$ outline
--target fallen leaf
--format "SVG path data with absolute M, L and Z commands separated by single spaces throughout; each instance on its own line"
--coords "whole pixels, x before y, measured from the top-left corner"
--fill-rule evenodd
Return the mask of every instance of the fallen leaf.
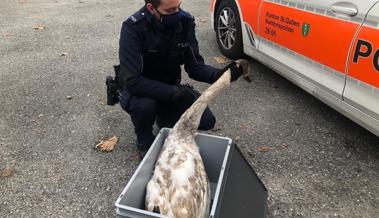
M 71 100 L 73 97 L 69 95 L 67 95 L 66 98 L 67 100 Z
M 267 146 L 264 145 L 262 146 L 257 150 L 260 152 L 267 152 L 271 149 Z
M 240 124 L 240 128 L 242 129 L 246 129 L 248 127 L 246 125 L 242 124 Z
M 217 56 L 219 57 L 214 57 L 215 61 L 220 64 L 224 64 L 228 63 L 228 61 L 226 57 L 224 56 Z
M 5 37 L 11 37 L 16 35 L 12 33 L 7 32 L 9 33 L 5 33 Z
M 38 121 L 38 118 L 36 117 L 32 117 L 31 122 L 35 122 L 34 123 Z
M 46 28 L 44 25 L 39 25 L 41 24 L 37 25 L 34 25 L 32 28 L 36 30 L 42 30 Z
M 60 56 L 67 56 L 69 54 L 65 52 L 63 52 L 63 54 L 62 52 Z
M 44 116 L 43 114 L 39 114 L 38 117 L 40 118 Z
M 240 136 L 238 136 L 234 138 L 234 142 L 235 140 L 236 142 L 240 140 L 241 139 Z
M 114 136 L 109 139 L 104 141 L 103 140 L 95 146 L 95 148 L 100 150 L 101 151 L 106 152 L 113 151 L 115 148 L 116 144 L 118 140 L 118 137 L 116 136 Z
M 12 171 L 8 170 L 4 170 L 0 173 L 0 177 L 7 178 L 11 177 L 13 175 Z
M 283 149 L 284 148 L 288 148 L 288 145 L 286 144 L 282 144 Z

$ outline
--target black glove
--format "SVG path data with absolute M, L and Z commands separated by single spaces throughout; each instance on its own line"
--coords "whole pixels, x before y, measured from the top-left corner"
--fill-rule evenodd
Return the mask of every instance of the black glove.
M 243 71 L 241 66 L 239 67 L 238 68 L 236 62 L 232 62 L 232 63 L 225 67 L 224 70 L 225 72 L 229 67 L 231 71 L 231 82 L 235 81 L 242 75 Z
M 237 67 L 237 63 L 235 62 L 233 62 L 231 63 L 218 72 L 215 81 L 217 81 L 229 68 L 231 71 L 231 82 L 233 82 L 235 81 L 242 75 L 243 71 L 241 66 Z
M 192 89 L 193 88 L 188 85 L 172 85 L 173 89 L 172 93 L 171 98 L 170 100 L 172 101 L 185 100 L 190 101 L 194 99 L 194 97 Z

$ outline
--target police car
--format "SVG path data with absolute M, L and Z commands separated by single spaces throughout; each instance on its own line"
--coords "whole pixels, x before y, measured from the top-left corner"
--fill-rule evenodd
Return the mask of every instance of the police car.
M 379 137 L 379 0 L 349 0 L 345 1 L 327 0 L 319 1 L 313 0 L 211 0 L 210 9 L 214 28 L 220 50 L 226 57 L 237 58 L 245 54 L 263 63 L 335 109 L 375 134 Z

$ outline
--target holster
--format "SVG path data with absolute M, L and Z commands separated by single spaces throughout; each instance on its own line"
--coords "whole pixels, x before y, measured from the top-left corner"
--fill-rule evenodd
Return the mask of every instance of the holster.
M 118 103 L 119 102 L 118 95 L 120 89 L 118 80 L 120 72 L 120 65 L 114 65 L 115 77 L 109 76 L 106 77 L 107 95 L 107 105 L 114 105 Z

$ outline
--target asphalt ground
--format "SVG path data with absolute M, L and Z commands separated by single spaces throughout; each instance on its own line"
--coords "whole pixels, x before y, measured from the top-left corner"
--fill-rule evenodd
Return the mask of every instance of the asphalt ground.
M 129 116 L 118 106 L 106 106 L 105 77 L 113 73 L 112 65 L 118 63 L 118 40 L 122 22 L 143 4 L 143 0 L 1 0 L 0 6 L 0 217 L 115 217 L 114 203 L 139 163 L 134 145 L 135 137 Z M 210 106 L 217 118 L 216 130 L 209 133 L 234 138 L 269 191 L 268 217 L 303 217 L 307 218 L 332 217 L 379 217 L 379 138 L 359 126 L 261 64 L 253 61 L 253 82 L 249 84 L 241 80 L 236 82 Z M 208 0 L 183 1 L 183 8 L 193 14 L 197 21 L 197 36 L 202 54 L 208 64 L 223 67 L 214 58 L 220 55 L 210 23 Z M 100 140 L 108 138 L 114 135 L 121 137 L 114 152 L 102 153 L 93 148 Z M 185 82 L 189 82 L 202 92 L 208 85 L 193 81 L 185 77 Z M 34 30 L 33 25 L 44 25 L 44 30 Z

